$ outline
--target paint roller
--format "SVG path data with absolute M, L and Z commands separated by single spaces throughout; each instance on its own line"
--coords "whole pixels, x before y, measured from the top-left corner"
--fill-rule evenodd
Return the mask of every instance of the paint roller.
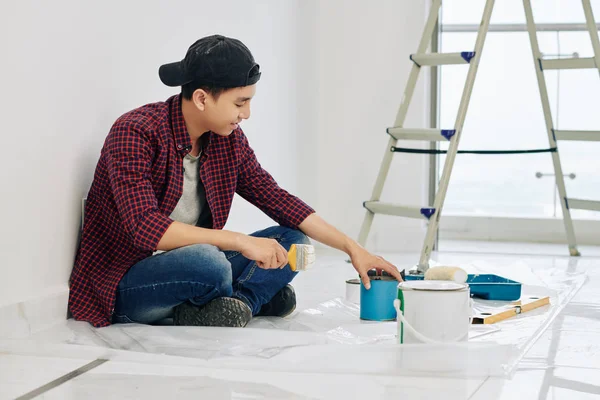
M 313 245 L 303 244 L 292 244 L 288 252 L 288 260 L 290 267 L 293 271 L 304 271 L 312 267 L 315 261 L 315 249 Z
M 428 269 L 424 275 L 424 280 L 437 280 L 452 281 L 460 283 L 464 283 L 467 281 L 468 275 L 466 271 L 459 267 L 443 266 L 437 266 Z

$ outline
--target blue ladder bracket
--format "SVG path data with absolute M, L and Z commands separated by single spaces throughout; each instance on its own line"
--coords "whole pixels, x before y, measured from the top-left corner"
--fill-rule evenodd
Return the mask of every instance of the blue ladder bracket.
M 432 218 L 431 217 L 435 212 L 436 211 L 435 208 L 421 208 L 420 211 L 420 213 L 428 219 Z
M 473 52 L 461 52 L 461 57 L 468 63 L 470 63 L 471 60 L 475 55 L 477 53 Z
M 457 130 L 441 130 L 441 135 L 448 140 L 449 140 L 455 135 L 456 131 Z

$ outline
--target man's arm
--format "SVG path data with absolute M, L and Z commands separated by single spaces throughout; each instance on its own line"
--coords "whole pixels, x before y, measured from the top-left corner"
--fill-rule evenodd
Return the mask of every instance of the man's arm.
M 159 211 L 157 200 L 149 178 L 154 154 L 154 150 L 144 128 L 134 122 L 121 120 L 113 126 L 103 149 L 103 159 L 106 164 L 110 188 L 125 231 L 131 238 L 134 246 L 140 250 L 153 251 L 163 234 L 173 221 Z
M 200 244 L 207 244 L 215 246 L 224 251 L 231 250 L 240 252 L 244 257 L 256 261 L 259 267 L 265 269 L 274 269 L 283 267 L 288 263 L 286 250 L 275 240 L 271 239 L 254 237 L 240 233 L 230 231 L 202 228 L 175 221 L 173 221 L 160 240 L 157 249 L 166 251 L 189 245 Z
M 381 257 L 373 255 L 353 240 L 328 223 L 315 213 L 309 216 L 299 225 L 299 229 L 303 231 L 306 235 L 319 242 L 342 251 L 349 255 L 353 265 L 359 274 L 366 288 L 370 289 L 370 281 L 368 275 L 368 271 L 372 269 L 381 269 L 389 273 L 398 280 L 402 280 L 400 273 L 396 267 Z
M 241 162 L 239 167 L 238 184 L 236 191 L 245 199 L 259 208 L 278 223 L 282 225 L 300 229 L 310 237 L 320 242 L 345 252 L 349 255 L 366 288 L 370 287 L 367 272 L 374 268 L 385 270 L 397 279 L 402 280 L 397 268 L 382 258 L 371 254 L 354 241 L 320 218 L 311 207 L 295 196 L 280 188 L 271 175 L 261 167 L 245 135 L 241 130 L 235 133 L 239 136 L 241 152 Z
M 158 250 L 169 251 L 181 247 L 196 244 L 209 244 L 218 247 L 223 251 L 230 250 L 239 251 L 242 246 L 242 234 L 235 232 L 223 230 L 216 230 L 198 227 L 175 221 L 173 221 L 160 240 L 157 247 Z

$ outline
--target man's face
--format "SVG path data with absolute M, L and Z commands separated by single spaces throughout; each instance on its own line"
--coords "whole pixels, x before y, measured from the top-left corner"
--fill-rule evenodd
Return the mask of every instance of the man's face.
M 241 121 L 250 117 L 250 103 L 256 91 L 256 85 L 230 89 L 223 92 L 216 100 L 210 95 L 208 96 L 203 117 L 208 128 L 213 132 L 222 136 L 228 136 L 236 129 Z

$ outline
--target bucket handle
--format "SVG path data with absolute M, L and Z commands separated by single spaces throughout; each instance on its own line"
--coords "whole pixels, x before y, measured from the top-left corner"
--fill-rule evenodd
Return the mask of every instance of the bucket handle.
M 457 342 L 462 339 L 462 336 L 450 341 L 443 342 L 431 339 L 425 336 L 416 330 L 405 318 L 402 311 L 400 309 L 400 304 L 401 304 L 399 299 L 394 299 L 394 306 L 396 310 L 398 318 L 411 333 L 414 336 L 419 340 L 425 343 L 434 344 L 446 344 L 450 342 Z M 473 318 L 473 300 L 469 298 L 469 305 L 470 309 L 469 316 L 469 326 L 471 325 Z

